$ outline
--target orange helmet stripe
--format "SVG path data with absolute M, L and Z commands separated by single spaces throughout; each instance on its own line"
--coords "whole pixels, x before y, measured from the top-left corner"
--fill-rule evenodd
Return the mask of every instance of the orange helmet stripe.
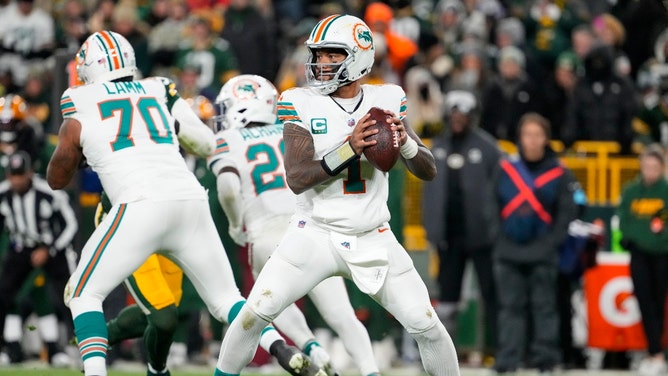
M 113 41 L 110 35 L 105 31 L 100 31 L 99 34 L 105 42 L 105 47 L 109 51 L 111 56 L 113 60 L 113 64 L 114 70 L 121 69 L 121 64 L 119 56 L 121 52 L 116 46 Z M 116 51 L 115 54 L 110 51 Z
M 341 16 L 337 14 L 328 17 L 321 21 L 320 24 L 315 32 L 315 37 L 314 35 L 313 42 L 315 43 L 319 42 L 324 35 L 325 32 L 330 23 L 335 19 Z

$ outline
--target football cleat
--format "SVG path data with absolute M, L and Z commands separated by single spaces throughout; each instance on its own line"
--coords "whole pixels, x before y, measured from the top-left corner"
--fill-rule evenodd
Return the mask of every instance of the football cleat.
M 309 357 L 294 346 L 287 345 L 284 341 L 277 341 L 271 345 L 270 352 L 278 361 L 279 365 L 294 376 L 327 376 L 327 373 L 319 367 L 312 363 Z

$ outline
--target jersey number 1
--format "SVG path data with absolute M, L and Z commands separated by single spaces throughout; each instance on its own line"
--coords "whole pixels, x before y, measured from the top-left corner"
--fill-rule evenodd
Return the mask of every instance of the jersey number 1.
M 125 98 L 106 101 L 98 104 L 102 119 L 103 120 L 116 116 L 116 112 L 120 112 L 118 131 L 114 141 L 110 142 L 113 151 L 117 151 L 135 145 L 133 137 L 130 135 L 133 125 L 134 107 L 138 109 L 141 117 L 148 130 L 150 139 L 157 143 L 162 143 L 173 144 L 172 134 L 166 115 L 154 97 L 143 97 L 138 100 L 136 104 L 133 104 L 130 98 Z M 151 110 L 155 110 L 159 115 L 162 126 L 162 130 L 159 129 L 154 120 Z

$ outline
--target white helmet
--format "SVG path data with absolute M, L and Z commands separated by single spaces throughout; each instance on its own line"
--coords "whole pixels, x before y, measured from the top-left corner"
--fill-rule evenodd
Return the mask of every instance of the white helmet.
M 242 128 L 253 122 L 268 124 L 272 124 L 276 123 L 276 112 L 278 92 L 274 85 L 268 80 L 258 75 L 244 74 L 235 77 L 229 80 L 221 89 L 215 101 L 215 105 L 218 111 L 218 115 L 214 117 L 215 127 L 217 131 L 236 128 Z
M 110 31 L 99 31 L 89 36 L 79 50 L 76 56 L 76 61 L 77 73 L 82 81 L 87 84 L 110 81 L 127 76 L 134 77 L 137 70 L 134 50 L 130 43 L 124 37 L 117 33 Z
M 308 85 L 317 90 L 324 95 L 330 94 L 342 86 L 359 79 L 370 72 L 374 62 L 374 44 L 371 30 L 362 20 L 354 16 L 335 14 L 324 19 L 317 23 L 305 44 L 308 48 L 309 54 L 309 59 L 306 64 L 306 77 Z M 315 50 L 322 48 L 345 50 L 347 57 L 343 62 L 332 64 L 334 72 L 317 77 L 316 69 L 318 65 L 316 61 Z M 326 76 L 334 75 L 330 80 Z

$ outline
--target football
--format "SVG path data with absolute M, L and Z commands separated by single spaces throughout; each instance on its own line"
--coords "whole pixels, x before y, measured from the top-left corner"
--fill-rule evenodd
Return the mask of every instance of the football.
M 370 126 L 369 129 L 378 129 L 379 132 L 366 138 L 365 140 L 376 140 L 377 144 L 364 148 L 363 153 L 367 160 L 376 168 L 385 172 L 389 171 L 394 165 L 398 159 L 399 155 L 399 135 L 391 129 L 392 124 L 385 120 L 389 117 L 382 108 L 374 107 L 367 112 L 371 115 L 371 119 L 376 120 L 375 124 Z

